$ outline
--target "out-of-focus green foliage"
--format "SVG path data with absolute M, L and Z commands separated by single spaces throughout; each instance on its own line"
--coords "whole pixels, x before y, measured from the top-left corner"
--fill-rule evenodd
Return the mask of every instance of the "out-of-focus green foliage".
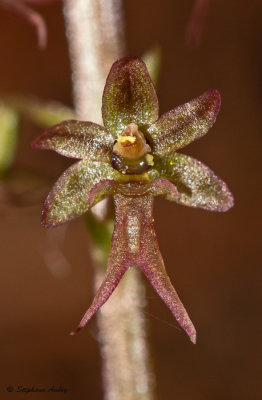
M 36 124 L 40 127 L 45 129 L 57 124 L 65 120 L 72 119 L 76 119 L 76 114 L 74 110 L 58 102 L 52 101 L 41 101 L 33 97 L 13 96 L 6 100 L 9 106 L 14 108 L 17 112 Z
M 156 44 L 153 46 L 146 52 L 143 54 L 142 59 L 145 63 L 147 67 L 150 76 L 153 82 L 155 87 L 157 86 L 159 78 L 160 72 L 161 67 L 162 57 L 161 49 L 159 45 Z
M 103 221 L 99 221 L 94 215 L 91 210 L 85 214 L 85 224 L 88 231 L 91 237 L 96 254 L 98 265 L 106 267 L 108 257 L 111 245 L 111 240 L 113 229 L 114 220 L 113 215 L 107 216 Z M 111 207 L 108 209 L 111 210 Z
M 11 165 L 15 155 L 17 144 L 18 136 L 18 132 L 19 118 L 17 113 L 11 108 L 4 104 L 0 102 L 0 175 L 2 175 Z

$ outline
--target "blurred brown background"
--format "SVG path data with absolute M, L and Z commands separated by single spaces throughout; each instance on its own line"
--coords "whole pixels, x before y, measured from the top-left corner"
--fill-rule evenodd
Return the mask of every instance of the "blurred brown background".
M 189 312 L 198 332 L 198 345 L 192 346 L 165 306 L 147 283 L 148 303 L 146 317 L 150 326 L 150 340 L 157 380 L 157 395 L 159 400 L 179 399 L 184 400 L 258 400 L 262 398 L 261 309 L 261 269 L 259 251 L 261 206 L 259 158 L 261 149 L 262 61 L 261 53 L 262 31 L 262 2 L 253 0 L 212 1 L 200 45 L 194 49 L 185 46 L 185 30 L 194 2 L 190 0 L 133 0 L 124 2 L 129 54 L 140 55 L 157 40 L 163 50 L 163 60 L 159 90 L 159 100 L 162 113 L 195 97 L 212 87 L 217 88 L 222 94 L 222 108 L 216 124 L 207 136 L 187 147 L 183 152 L 194 156 L 208 165 L 227 182 L 235 197 L 236 206 L 226 214 L 217 214 L 184 207 L 158 199 L 155 205 L 155 217 L 160 246 L 170 277 Z M 100 372 L 101 365 L 94 318 L 82 333 L 73 338 L 67 334 L 75 327 L 92 298 L 92 269 L 89 256 L 88 240 L 82 220 L 76 220 L 68 226 L 65 242 L 60 246 L 72 268 L 57 280 L 48 269 L 42 255 L 47 245 L 46 233 L 40 225 L 41 205 L 23 210 L 11 209 L 1 215 L 1 251 L 0 308 L 1 318 L 0 341 L 1 345 L 0 398 L 33 398 L 102 399 Z M 72 104 L 69 60 L 61 3 L 39 8 L 47 23 L 49 38 L 47 51 L 37 50 L 35 31 L 23 21 L 0 11 L 0 92 L 19 92 L 62 101 L 68 105 Z M 57 177 L 65 166 L 65 160 L 56 153 L 31 151 L 30 142 L 40 132 L 33 126 L 24 122 L 16 164 L 47 172 L 52 177 Z M 69 390 L 68 394 L 31 394 L 25 395 L 5 392 L 8 385 L 41 386 L 61 385 Z

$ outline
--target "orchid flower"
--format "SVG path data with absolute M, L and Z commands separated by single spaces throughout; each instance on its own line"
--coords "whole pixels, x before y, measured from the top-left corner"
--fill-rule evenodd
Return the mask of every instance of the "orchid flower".
M 167 274 L 159 248 L 154 228 L 153 211 L 153 200 L 155 196 L 162 195 L 168 200 L 184 205 L 215 211 L 226 211 L 233 206 L 233 198 L 226 184 L 206 166 L 195 159 L 176 151 L 205 134 L 215 122 L 220 106 L 220 96 L 217 90 L 209 90 L 197 98 L 166 113 L 159 118 L 158 111 L 158 101 L 154 87 L 143 61 L 135 57 L 125 57 L 115 62 L 110 70 L 103 93 L 102 112 L 104 127 L 91 122 L 68 120 L 50 128 L 34 141 L 33 147 L 40 149 L 51 149 L 65 156 L 80 159 L 62 174 L 47 197 L 43 208 L 42 223 L 45 227 L 55 227 L 81 215 L 105 197 L 113 196 L 115 208 L 115 223 L 105 277 L 94 299 L 74 333 L 82 329 L 94 314 L 108 299 L 127 270 L 133 266 L 141 269 L 192 341 L 196 342 L 196 331 Z
M 20 16 L 25 19 L 36 28 L 38 40 L 38 44 L 41 49 L 43 49 L 46 47 L 47 39 L 47 30 L 45 22 L 41 15 L 36 11 L 31 8 L 30 5 L 45 5 L 51 3 L 57 0 L 0 0 L 0 7 L 1 7 Z

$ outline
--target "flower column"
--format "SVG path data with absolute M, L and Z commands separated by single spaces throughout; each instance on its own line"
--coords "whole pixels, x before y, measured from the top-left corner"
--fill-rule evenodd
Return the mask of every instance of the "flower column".
M 149 400 L 153 398 L 152 394 L 153 380 L 148 367 L 148 357 L 145 334 L 145 323 L 142 310 L 144 306 L 144 290 L 138 271 L 131 269 L 108 303 L 103 308 L 98 316 L 99 336 L 103 361 L 103 372 L 105 399 L 110 400 Z M 65 0 L 64 12 L 69 43 L 72 68 L 73 86 L 76 110 L 80 118 L 100 122 L 101 118 L 100 108 L 103 88 L 106 77 L 112 63 L 123 54 L 121 0 Z M 106 210 L 106 204 L 102 201 L 93 211 L 96 217 L 103 217 Z M 99 265 L 95 268 L 96 278 L 96 286 L 99 286 L 103 278 L 104 272 Z

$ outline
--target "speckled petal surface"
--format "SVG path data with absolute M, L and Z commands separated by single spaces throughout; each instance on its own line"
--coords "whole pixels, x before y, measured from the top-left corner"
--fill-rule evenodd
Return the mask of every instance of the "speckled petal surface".
M 102 114 L 105 127 L 119 136 L 127 125 L 133 122 L 137 124 L 140 130 L 147 129 L 158 117 L 158 101 L 154 87 L 145 65 L 143 61 L 135 57 L 125 57 L 114 63 L 111 69 L 107 79 L 103 95 L 103 99 Z
M 136 246 L 132 245 L 135 250 L 136 254 L 134 265 L 138 266 L 144 273 L 149 280 L 156 291 L 165 303 L 175 317 L 180 326 L 184 329 L 193 343 L 196 343 L 196 332 L 194 327 L 167 274 L 159 248 L 154 227 L 153 210 L 153 196 L 144 196 L 144 197 L 133 199 L 128 208 L 134 207 L 133 217 L 137 217 L 138 223 L 134 222 L 130 225 L 130 231 L 129 236 L 130 238 L 134 237 L 133 241 Z M 158 184 L 164 184 L 159 179 Z
M 155 160 L 155 169 L 150 172 L 151 175 L 164 177 L 174 184 L 179 192 L 179 196 L 174 199 L 177 203 L 193 207 L 197 207 L 213 211 L 218 211 L 222 212 L 226 211 L 232 207 L 234 203 L 233 196 L 225 183 L 218 177 L 209 168 L 199 161 L 189 156 L 178 153 L 174 153 L 174 154 Z
M 197 139 L 206 134 L 215 122 L 221 103 L 219 91 L 211 89 L 195 99 L 166 113 L 157 120 L 148 130 L 149 137 L 153 150 L 153 154 L 160 156 L 167 155 Z
M 100 196 L 92 196 L 92 202 L 91 204 L 88 198 L 90 191 L 96 184 L 102 180 L 108 179 L 110 180 L 117 179 L 120 174 L 109 165 L 109 164 L 101 162 L 91 162 L 83 160 L 74 164 L 63 173 L 53 187 L 48 196 L 43 207 L 42 218 L 42 224 L 46 227 L 54 227 L 81 215 L 87 211 L 90 207 L 103 198 L 107 194 L 104 192 L 100 192 Z
M 177 199 L 179 195 L 178 191 L 175 185 L 171 183 L 168 179 L 160 178 L 159 179 L 153 180 L 150 185 L 151 187 L 151 194 L 154 196 L 163 196 L 167 199 L 173 201 Z
M 71 334 L 74 334 L 83 328 L 95 313 L 109 298 L 115 289 L 126 270 L 130 267 L 135 265 L 134 256 L 137 252 L 136 245 L 138 244 L 139 236 L 140 222 L 135 217 L 135 213 L 139 212 L 139 210 L 133 209 L 136 203 L 131 201 L 134 199 L 117 194 L 114 198 L 116 216 L 113 235 L 112 236 L 111 247 L 107 265 L 107 269 L 105 277 L 91 305 L 86 312 L 79 325 Z
M 196 344 L 196 331 L 194 326 L 188 315 L 188 314 L 180 299 L 169 278 L 167 274 L 161 254 L 158 248 L 157 242 L 154 249 L 150 246 L 145 247 L 144 257 L 143 257 L 145 261 L 140 264 L 140 267 L 146 276 L 149 280 L 156 291 L 165 303 L 175 317 L 177 321 L 182 328 L 188 335 L 192 343 Z M 150 239 L 153 240 L 152 236 Z M 156 241 L 156 237 L 154 240 Z
M 102 306 L 109 298 L 117 286 L 122 277 L 127 269 L 127 266 L 123 263 L 117 263 L 113 256 L 109 256 L 108 266 L 105 277 L 99 289 L 98 290 L 92 303 L 85 313 L 78 326 L 70 335 L 73 335 L 80 331 L 88 322 L 92 317 Z M 114 255 L 117 250 L 113 247 L 111 249 L 111 254 L 114 250 Z M 123 257 L 125 253 L 121 253 Z
M 130 198 L 118 194 L 114 196 L 116 211 L 116 217 L 119 224 L 125 226 L 122 236 L 118 235 L 118 245 L 125 247 L 129 262 L 129 266 L 137 266 L 143 271 L 159 295 L 170 309 L 180 325 L 186 332 L 194 344 L 196 340 L 196 334 L 195 329 L 185 309 L 172 285 L 165 269 L 162 257 L 160 252 L 154 227 L 153 210 L 153 195 Z M 156 184 L 162 185 L 163 190 L 163 181 L 159 180 Z
M 115 137 L 103 127 L 94 123 L 74 120 L 69 120 L 60 123 L 48 129 L 31 144 L 33 148 L 45 150 L 53 150 L 60 154 L 68 157 L 82 159 L 98 161 L 104 161 L 109 162 L 111 157 L 113 145 Z
M 113 195 L 115 190 L 116 184 L 117 183 L 113 180 L 105 179 L 100 181 L 93 186 L 89 192 L 88 197 L 88 201 L 90 205 L 94 205 L 95 204 L 99 201 L 106 196 Z
M 74 334 L 83 328 L 94 314 L 109 298 L 115 289 L 126 270 L 131 267 L 137 267 L 141 268 L 150 281 L 157 292 L 169 308 L 182 328 L 186 331 L 193 343 L 196 341 L 196 334 L 195 329 L 175 290 L 172 285 L 165 269 L 162 257 L 160 253 L 154 228 L 153 211 L 153 196 L 149 195 L 134 197 L 124 195 L 117 193 L 114 198 L 116 218 L 107 268 L 106 275 L 91 305 L 82 319 L 79 325 L 71 334 Z M 134 191 L 138 184 L 134 183 Z
M 110 185 L 110 189 L 112 193 L 120 193 L 128 197 L 135 197 L 142 196 L 140 197 L 149 196 L 164 196 L 171 200 L 173 200 L 179 196 L 178 192 L 174 184 L 173 184 L 168 180 L 163 178 L 155 179 L 152 174 L 152 181 L 148 183 L 130 182 L 126 182 L 118 180 L 117 182 L 113 181 L 104 182 L 104 181 L 94 186 L 90 193 L 91 196 L 93 192 L 103 190 L 104 185 Z

